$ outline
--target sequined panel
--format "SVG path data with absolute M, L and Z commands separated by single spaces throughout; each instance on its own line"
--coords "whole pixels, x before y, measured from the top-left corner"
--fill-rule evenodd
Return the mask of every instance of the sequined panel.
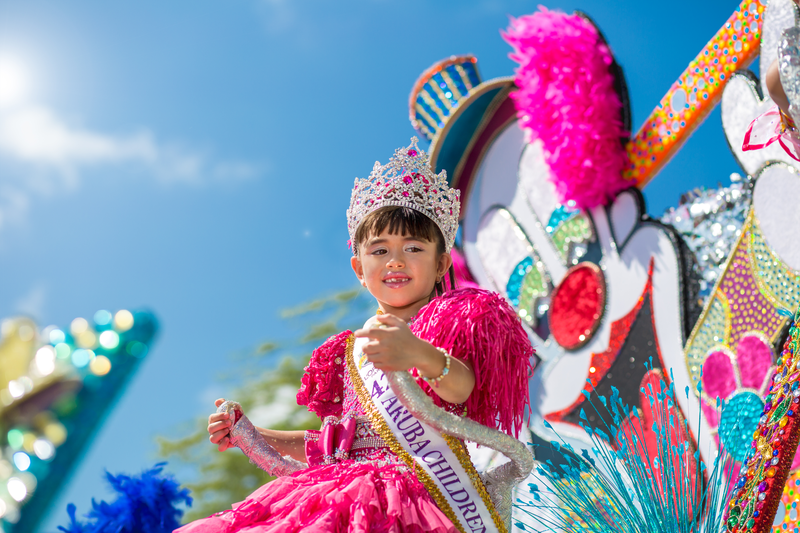
M 559 204 L 550 215 L 549 219 L 545 228 L 546 232 L 551 236 L 561 224 L 575 215 L 575 210 L 564 205 Z
M 730 316 L 727 301 L 723 293 L 717 293 L 712 299 L 705 312 L 698 323 L 699 327 L 696 327 L 696 332 L 687 345 L 686 356 L 690 376 L 696 386 L 700 381 L 702 365 L 707 354 L 717 345 L 725 342 L 730 333 Z
M 763 533 L 771 530 L 774 518 L 784 502 L 791 465 L 797 449 L 800 426 L 797 412 L 800 407 L 800 330 L 796 325 L 800 315 L 798 310 L 781 355 L 776 362 L 776 368 L 752 442 L 751 449 L 734 486 L 726 523 L 728 532 L 746 532 Z
M 498 208 L 488 212 L 483 217 L 479 226 L 476 247 L 482 265 L 486 273 L 490 278 L 494 289 L 499 292 L 504 293 L 512 278 L 519 279 L 520 265 L 528 258 L 533 258 L 533 264 L 540 263 L 543 270 L 545 266 L 537 259 L 533 246 L 525 233 L 508 210 L 502 208 Z
M 779 303 L 778 296 L 785 298 L 799 290 L 788 284 L 789 278 L 783 265 L 775 265 L 775 261 L 780 262 L 768 248 L 759 232 L 751 209 L 742 231 L 741 237 L 737 243 L 714 291 L 714 298 L 699 319 L 685 349 L 690 375 L 695 384 L 699 381 L 701 366 L 710 350 L 719 344 L 735 350 L 742 335 L 752 332 L 760 332 L 773 342 L 777 341 L 777 337 L 787 320 L 778 310 L 782 307 Z
M 718 290 L 724 293 L 729 302 L 731 318 L 731 326 L 730 337 L 727 341 L 728 346 L 735 347 L 741 335 L 750 331 L 762 331 L 770 337 L 783 326 L 785 318 L 778 314 L 772 304 L 759 290 L 750 255 L 747 251 L 747 243 L 750 239 L 750 227 L 737 247 L 719 286 Z
M 549 288 L 546 276 L 542 271 L 544 267 L 542 261 L 537 261 L 532 269 L 527 273 L 522 282 L 519 301 L 518 311 L 518 315 L 527 322 L 533 322 L 532 318 L 537 316 L 535 305 L 538 298 L 546 296 L 549 292 Z
M 575 250 L 576 245 L 582 244 L 591 240 L 593 236 L 591 227 L 588 218 L 583 214 L 578 214 L 562 222 L 556 229 L 553 235 L 553 242 L 556 248 L 565 262 L 577 263 L 581 256 L 585 254 L 586 248 L 584 247 L 580 250 Z M 578 252 L 571 254 L 575 257 L 570 257 L 570 253 L 571 249 Z
M 800 46 L 797 45 L 800 38 L 800 28 L 793 27 L 785 30 L 780 44 L 779 61 L 780 78 L 790 104 L 790 113 L 796 121 L 800 117 L 800 85 Z
M 535 325 L 536 310 L 534 308 L 537 299 L 548 295 L 549 288 L 542 261 L 533 257 L 525 257 L 513 270 L 506 287 L 506 293 L 513 306 L 517 309 L 518 316 L 529 324 Z
M 613 379 L 609 372 L 615 364 L 620 372 L 614 372 L 617 376 L 617 385 L 636 383 L 633 389 L 633 396 L 625 397 L 626 387 L 621 388 L 625 403 L 632 405 L 636 404 L 634 398 L 638 398 L 638 386 L 642 376 L 638 374 L 633 376 L 632 371 L 643 373 L 646 367 L 632 358 L 628 361 L 618 360 L 619 355 L 629 337 L 631 330 L 644 307 L 644 311 L 650 312 L 650 300 L 652 292 L 652 274 L 653 264 L 651 260 L 648 281 L 642 293 L 635 306 L 624 316 L 612 322 L 608 348 L 600 353 L 592 353 L 588 377 L 581 393 L 576 398 L 571 405 L 561 410 L 546 414 L 545 419 L 552 422 L 567 420 L 579 425 L 577 421 L 573 420 L 581 405 L 586 403 L 587 399 L 599 395 L 598 391 L 605 392 L 601 383 Z M 652 322 L 647 320 L 647 326 L 651 328 Z
M 426 140 L 431 141 L 441 130 L 452 112 L 456 109 L 467 99 L 470 91 L 481 83 L 481 78 L 477 70 L 477 59 L 473 56 L 453 56 L 438 62 L 424 72 L 416 82 L 412 90 L 412 97 L 409 111 L 412 125 Z
M 688 191 L 682 195 L 680 206 L 671 208 L 660 218 L 661 222 L 671 225 L 680 233 L 682 238 L 694 255 L 697 263 L 692 266 L 700 281 L 698 305 L 702 307 L 710 296 L 723 270 L 726 261 L 739 239 L 751 205 L 751 189 L 748 179 L 734 173 L 731 177 L 731 186 L 716 189 Z
M 770 248 L 766 242 L 760 230 L 758 223 L 755 219 L 750 230 L 749 251 L 756 275 L 757 284 L 762 293 L 775 307 L 795 310 L 800 304 L 800 274 L 788 268 Z

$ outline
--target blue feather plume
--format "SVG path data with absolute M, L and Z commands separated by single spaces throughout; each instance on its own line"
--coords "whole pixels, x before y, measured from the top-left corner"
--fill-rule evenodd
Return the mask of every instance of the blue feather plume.
M 191 507 L 192 500 L 187 489 L 181 489 L 178 483 L 170 476 L 161 474 L 166 463 L 160 463 L 138 476 L 104 474 L 106 479 L 118 497 L 112 503 L 92 500 L 92 510 L 86 515 L 87 521 L 83 523 L 76 518 L 76 508 L 74 504 L 69 504 L 67 510 L 71 523 L 65 527 L 60 525 L 59 530 L 65 533 L 169 533 L 178 528 L 183 511 L 176 506 L 183 503 Z
M 676 419 L 669 407 L 677 405 L 674 384 L 667 385 L 662 379 L 659 392 L 649 386 L 643 389 L 656 415 L 652 429 L 657 436 L 657 450 L 647 450 L 644 425 L 636 410 L 624 405 L 614 387 L 610 398 L 600 397 L 603 406 L 591 404 L 599 415 L 601 411 L 614 423 L 605 425 L 605 431 L 580 423 L 582 427 L 591 438 L 593 458 L 584 448 L 579 455 L 546 421 L 545 426 L 553 431 L 560 440 L 549 443 L 559 453 L 559 460 L 539 462 L 532 476 L 535 483 L 528 483 L 529 500 L 516 499 L 515 527 L 524 531 L 559 531 L 573 533 L 685 533 L 716 532 L 724 529 L 723 517 L 732 489 L 734 477 L 741 466 L 721 449 L 711 466 L 710 473 L 690 443 L 678 436 L 677 426 L 684 426 L 684 435 L 690 433 L 683 420 Z M 620 429 L 626 419 L 633 422 L 624 433 Z M 581 412 L 581 418 L 586 420 L 585 413 Z

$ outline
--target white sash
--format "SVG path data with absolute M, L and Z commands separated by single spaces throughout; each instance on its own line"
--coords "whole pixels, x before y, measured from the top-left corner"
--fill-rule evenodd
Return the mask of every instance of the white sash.
M 506 528 L 494 507 L 477 472 L 474 468 L 462 443 L 457 439 L 443 435 L 438 431 L 414 418 L 402 405 L 390 387 L 383 372 L 375 368 L 363 355 L 361 348 L 370 339 L 356 339 L 348 359 L 348 367 L 361 404 L 375 428 L 390 448 L 412 468 L 440 508 L 462 533 L 505 533 Z

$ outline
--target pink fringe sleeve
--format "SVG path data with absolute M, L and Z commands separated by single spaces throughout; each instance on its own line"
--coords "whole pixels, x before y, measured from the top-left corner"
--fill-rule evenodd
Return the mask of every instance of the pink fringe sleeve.
M 534 350 L 516 315 L 507 302 L 499 294 L 479 289 L 468 288 L 446 292 L 444 296 L 434 299 L 422 311 L 412 326 L 412 330 L 416 335 L 437 347 L 447 349 L 452 356 L 468 362 L 472 365 L 476 380 L 475 388 L 466 403 L 467 416 L 476 421 L 517 436 L 522 427 L 525 408 L 529 406 L 528 383 Z M 434 394 L 434 401 L 439 405 L 446 404 Z
M 346 341 L 353 332 L 345 331 L 329 339 L 313 352 L 302 379 L 301 386 L 296 397 L 298 405 L 307 406 L 309 411 L 315 412 L 320 418 L 333 415 L 341 417 L 344 387 L 343 378 Z

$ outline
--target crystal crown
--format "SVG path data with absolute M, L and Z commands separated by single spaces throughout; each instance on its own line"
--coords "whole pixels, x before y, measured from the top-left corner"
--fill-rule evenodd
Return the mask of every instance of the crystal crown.
M 412 136 L 411 143 L 408 147 L 397 149 L 388 163 L 383 166 L 377 160 L 368 179 L 356 178 L 347 215 L 351 249 L 356 253 L 355 234 L 363 219 L 372 212 L 385 206 L 398 206 L 410 208 L 423 213 L 436 223 L 444 237 L 446 251 L 450 252 L 454 243 L 459 221 L 460 207 L 460 191 L 449 187 L 445 170 L 436 175 L 431 169 L 427 153 L 417 147 L 418 138 Z

